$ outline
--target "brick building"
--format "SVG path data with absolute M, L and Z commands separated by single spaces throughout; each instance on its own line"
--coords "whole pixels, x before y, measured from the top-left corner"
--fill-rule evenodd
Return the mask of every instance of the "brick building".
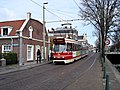
M 21 63 L 23 63 L 23 64 L 29 61 L 35 61 L 37 56 L 36 54 L 38 49 L 40 49 L 42 56 L 43 59 L 43 24 L 39 21 L 31 18 L 31 13 L 27 13 L 27 19 L 19 20 L 10 21 L 6 21 L 0 22 L 0 52 L 4 53 L 13 52 L 17 53 L 19 62 L 22 61 Z M 45 40 L 46 38 L 45 43 L 46 45 L 45 50 L 45 54 L 46 58 L 44 59 L 47 59 L 48 53 L 48 35 L 46 31 L 44 32 L 46 33 Z M 21 59 L 23 60 L 20 60 Z

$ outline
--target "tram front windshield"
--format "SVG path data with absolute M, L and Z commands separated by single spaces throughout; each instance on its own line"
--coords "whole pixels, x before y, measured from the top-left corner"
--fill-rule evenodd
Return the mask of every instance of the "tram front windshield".
M 53 51 L 56 52 L 62 52 L 66 51 L 66 46 L 61 44 L 55 44 L 54 47 Z

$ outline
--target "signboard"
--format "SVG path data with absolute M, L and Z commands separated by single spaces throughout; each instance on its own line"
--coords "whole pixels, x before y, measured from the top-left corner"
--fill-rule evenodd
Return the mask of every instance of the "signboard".
M 19 44 L 11 44 L 15 47 L 19 46 Z
M 106 38 L 105 45 L 109 45 L 110 44 L 110 40 L 108 38 L 107 40 Z

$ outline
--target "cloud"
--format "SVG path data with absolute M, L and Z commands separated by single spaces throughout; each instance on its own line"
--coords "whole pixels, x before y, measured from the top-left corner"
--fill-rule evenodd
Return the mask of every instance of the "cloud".
M 14 19 L 16 15 L 15 13 L 7 8 L 0 8 L 0 20 L 7 20 Z

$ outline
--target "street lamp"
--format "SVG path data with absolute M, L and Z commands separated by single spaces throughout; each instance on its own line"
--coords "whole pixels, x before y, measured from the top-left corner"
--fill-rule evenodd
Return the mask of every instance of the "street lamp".
M 45 4 L 48 4 L 48 2 L 44 3 L 43 4 L 43 60 L 45 60 Z

